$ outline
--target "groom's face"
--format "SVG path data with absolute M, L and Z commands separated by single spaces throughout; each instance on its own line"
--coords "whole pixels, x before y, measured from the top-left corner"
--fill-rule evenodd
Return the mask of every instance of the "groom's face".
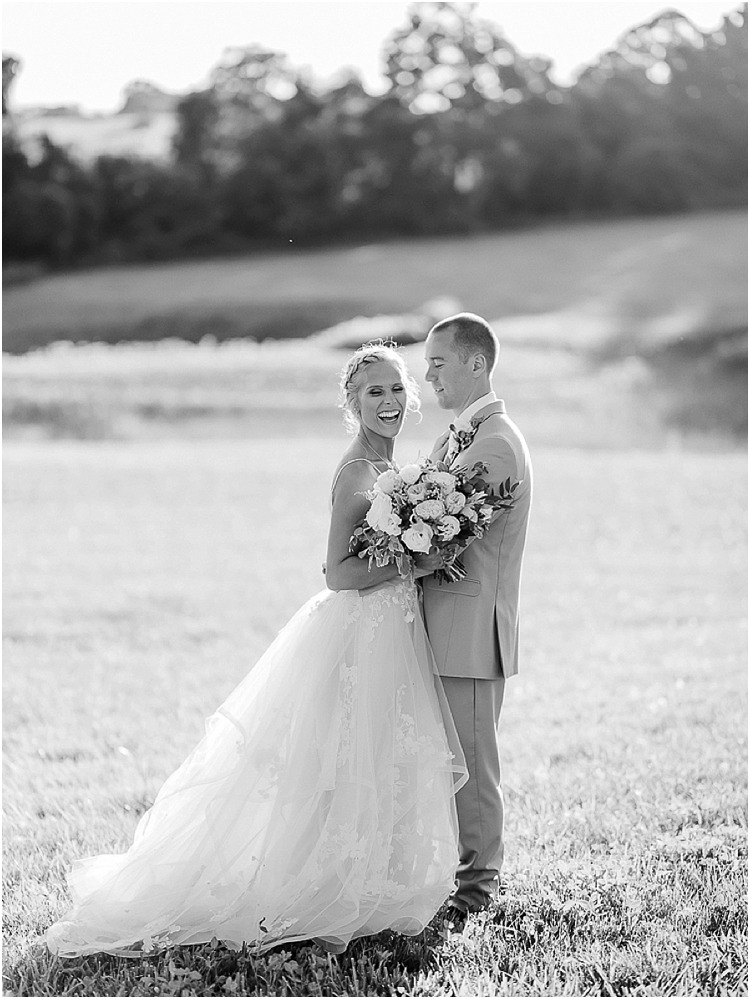
M 435 393 L 438 404 L 442 409 L 460 412 L 465 406 L 475 386 L 470 360 L 463 361 L 454 346 L 454 336 L 452 330 L 442 330 L 427 337 L 425 355 L 427 366 L 426 381 L 430 383 Z

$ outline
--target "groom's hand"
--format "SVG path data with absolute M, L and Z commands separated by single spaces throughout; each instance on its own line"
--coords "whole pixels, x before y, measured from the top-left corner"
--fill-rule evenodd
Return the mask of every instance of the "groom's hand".
M 429 555 L 421 554 L 415 558 L 414 578 L 417 579 L 434 573 L 443 566 L 443 557 L 439 554 L 433 554 Z

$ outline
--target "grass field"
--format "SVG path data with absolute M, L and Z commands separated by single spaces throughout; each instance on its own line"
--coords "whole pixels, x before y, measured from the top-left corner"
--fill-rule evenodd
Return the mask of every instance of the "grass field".
M 7 439 L 73 438 L 134 440 L 197 437 L 285 438 L 304 428 L 307 415 L 324 434 L 336 435 L 342 422 L 334 404 L 339 372 L 347 353 L 334 348 L 299 340 L 279 343 L 120 345 L 85 344 L 69 349 L 52 349 L 4 359 L 4 432 Z M 583 356 L 569 351 L 504 345 L 494 385 L 535 442 L 601 447 L 663 445 L 680 429 L 667 421 L 668 403 L 644 363 L 633 357 L 594 368 Z M 407 426 L 406 439 L 431 441 L 444 427 L 445 419 L 423 379 L 425 371 L 423 344 L 404 347 L 406 362 L 423 387 L 423 423 Z M 733 386 L 724 379 L 715 397 L 720 415 L 704 429 L 726 437 L 725 410 L 733 402 L 735 418 L 743 419 Z M 694 417 L 717 415 L 710 409 L 698 408 Z M 706 400 L 706 390 L 689 395 Z
M 745 632 L 746 462 L 740 453 L 535 447 L 536 498 L 524 580 L 522 673 L 508 687 L 501 737 L 507 805 L 507 891 L 489 915 L 473 920 L 464 938 L 437 945 L 387 935 L 357 943 L 339 958 L 301 944 L 259 958 L 204 946 L 134 961 L 104 957 L 67 961 L 54 960 L 33 940 L 67 906 L 62 874 L 76 856 L 122 849 L 163 779 L 200 737 L 203 719 L 233 687 L 300 603 L 320 587 L 319 566 L 325 543 L 328 481 L 344 442 L 313 416 L 302 415 L 271 440 L 10 442 L 5 447 L 5 995 L 526 995 L 744 995 L 747 989 L 747 820 Z M 405 459 L 423 431 L 410 430 Z M 292 506 L 310 496 L 304 519 Z

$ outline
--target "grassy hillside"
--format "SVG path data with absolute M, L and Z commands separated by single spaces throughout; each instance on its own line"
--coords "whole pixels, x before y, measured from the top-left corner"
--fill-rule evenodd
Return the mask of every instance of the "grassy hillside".
M 507 805 L 507 892 L 487 916 L 473 921 L 464 940 L 433 944 L 386 935 L 354 945 L 343 957 L 327 957 L 315 947 L 296 945 L 258 959 L 209 947 L 183 948 L 157 958 L 53 960 L 34 940 L 67 906 L 63 876 L 74 857 L 126 848 L 136 822 L 165 777 L 201 737 L 202 721 L 242 677 L 297 606 L 320 587 L 329 479 L 345 441 L 308 416 L 308 437 L 253 441 L 7 444 L 5 451 L 4 811 L 5 995 L 404 995 L 408 996 L 743 995 L 747 988 L 746 648 L 745 644 L 746 462 L 741 455 L 617 453 L 535 448 L 536 494 L 524 580 L 521 674 L 508 686 L 500 735 Z M 417 437 L 397 449 L 402 461 L 414 454 Z
M 306 433 L 307 414 L 315 412 L 331 431 L 338 425 L 334 404 L 341 349 L 381 335 L 423 337 L 432 321 L 463 307 L 477 310 L 495 322 L 503 346 L 494 385 L 536 444 L 608 447 L 662 447 L 674 439 L 743 440 L 747 427 L 745 216 L 726 213 L 673 219 L 562 227 L 469 239 L 453 239 L 281 254 L 199 263 L 113 269 L 52 277 L 5 292 L 4 388 L 4 423 L 6 436 L 118 438 Z M 425 427 L 436 432 L 442 419 L 425 385 Z M 425 372 L 420 345 L 407 348 L 408 361 L 418 378 Z M 95 342 L 29 351 L 33 345 L 64 341 L 119 341 L 117 347 Z M 308 336 L 338 321 L 345 325 L 322 337 Z
M 554 336 L 556 344 L 598 342 L 607 337 L 636 336 L 648 340 L 698 331 L 735 329 L 746 323 L 746 213 L 722 212 L 659 219 L 561 225 L 492 235 L 385 243 L 315 251 L 298 250 L 289 242 L 275 253 L 224 260 L 124 267 L 46 277 L 27 285 L 5 289 L 3 350 L 17 353 L 58 340 L 86 341 L 155 340 L 172 336 L 194 341 L 208 335 L 218 338 L 304 336 L 357 315 L 411 313 L 436 296 L 447 296 L 491 319 L 530 317 L 524 335 Z

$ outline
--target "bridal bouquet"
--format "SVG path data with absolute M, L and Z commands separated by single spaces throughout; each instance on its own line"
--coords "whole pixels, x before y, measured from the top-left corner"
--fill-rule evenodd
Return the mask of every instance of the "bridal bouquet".
M 425 458 L 398 470 L 390 469 L 380 474 L 372 489 L 365 493 L 371 504 L 364 521 L 356 528 L 350 541 L 350 552 L 380 566 L 395 563 L 401 575 L 406 576 L 411 573 L 415 556 L 420 553 L 441 555 L 445 564 L 436 574 L 440 582 L 452 582 L 465 577 L 465 571 L 458 556 L 472 538 L 481 537 L 489 526 L 494 511 L 513 507 L 513 493 L 520 483 L 507 479 L 494 491 L 482 476 L 487 475 L 487 466 L 478 461 L 471 470 L 459 468 L 448 471 L 446 464 Z

